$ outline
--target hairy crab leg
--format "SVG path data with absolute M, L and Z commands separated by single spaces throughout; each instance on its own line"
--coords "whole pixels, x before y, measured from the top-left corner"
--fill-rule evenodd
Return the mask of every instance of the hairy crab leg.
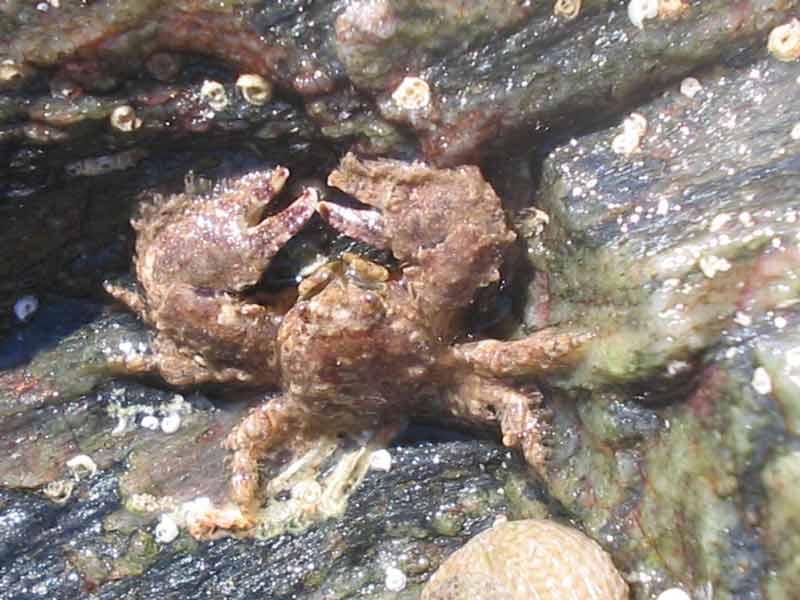
M 491 339 L 462 344 L 455 348 L 455 353 L 478 373 L 495 377 L 509 377 L 539 375 L 545 375 L 576 366 L 581 359 L 589 341 L 595 337 L 594 333 L 584 330 L 571 330 L 554 327 L 538 331 L 528 337 L 511 341 L 503 341 Z
M 336 230 L 352 238 L 360 240 L 378 249 L 388 249 L 390 245 L 390 240 L 385 228 L 384 218 L 379 211 L 368 209 L 355 209 L 324 201 L 319 203 L 318 211 L 321 217 Z
M 290 396 L 274 397 L 252 410 L 248 415 L 228 436 L 225 446 L 234 451 L 232 464 L 231 495 L 233 499 L 245 515 L 252 514 L 258 506 L 261 492 L 259 469 L 259 462 L 269 450 L 281 442 L 290 430 L 294 430 L 302 424 L 306 415 L 303 407 Z
M 548 419 L 548 410 L 541 408 L 542 398 L 541 393 L 535 389 L 521 391 L 513 388 L 501 381 L 474 374 L 458 377 L 453 386 L 445 393 L 446 411 L 455 417 L 479 425 L 494 424 L 500 427 L 503 444 L 508 447 L 519 448 L 529 464 L 543 474 L 547 457 Z
M 116 300 L 122 303 L 133 312 L 140 315 L 145 313 L 146 306 L 143 297 L 138 291 L 130 289 L 124 286 L 116 284 L 107 281 L 103 283 L 104 290 Z

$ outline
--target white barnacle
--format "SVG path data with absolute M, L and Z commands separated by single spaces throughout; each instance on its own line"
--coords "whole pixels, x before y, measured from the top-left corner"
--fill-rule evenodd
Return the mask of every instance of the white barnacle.
M 553 11 L 555 16 L 573 20 L 579 13 L 581 8 L 582 0 L 556 0 Z
M 97 465 L 88 455 L 82 454 L 75 456 L 66 462 L 66 466 L 73 472 L 76 477 L 80 479 L 84 476 L 93 476 L 97 471 Z
M 659 594 L 656 600 L 692 600 L 688 593 L 683 590 L 679 588 L 669 588 Z
M 162 514 L 159 519 L 154 531 L 156 542 L 162 544 L 169 544 L 177 538 L 179 534 L 179 528 L 174 518 L 167 514 Z
M 427 82 L 419 77 L 407 76 L 401 82 L 393 92 L 391 97 L 396 104 L 401 108 L 407 110 L 418 110 L 426 108 L 430 103 L 431 97 L 430 88 Z
M 714 255 L 707 255 L 700 258 L 699 263 L 700 269 L 707 278 L 712 279 L 720 272 L 724 272 L 730 270 L 732 265 L 724 258 L 718 257 Z
M 24 74 L 23 69 L 20 65 L 11 59 L 5 59 L 0 62 L 0 82 L 5 83 L 15 83 L 21 80 Z
M 250 104 L 260 106 L 266 104 L 272 98 L 272 84 L 262 76 L 257 74 L 241 74 L 236 81 L 236 86 L 246 101 Z
M 385 579 L 384 584 L 387 590 L 393 592 L 399 592 L 406 588 L 407 581 L 407 577 L 399 568 L 389 566 L 385 570 Z
M 26 295 L 19 298 L 15 303 L 13 308 L 15 317 L 21 322 L 25 322 L 29 320 L 38 309 L 39 305 L 39 302 L 36 296 L 30 295 Z
M 702 86 L 700 82 L 696 78 L 692 77 L 688 77 L 683 79 L 680 85 L 680 93 L 689 98 L 693 98 L 702 90 Z
M 660 0 L 659 4 L 658 17 L 661 19 L 675 19 L 685 14 L 690 9 L 687 0 Z
M 140 424 L 143 428 L 155 431 L 160 428 L 160 422 L 158 418 L 152 415 L 145 415 L 141 420 Z
M 627 156 L 639 150 L 641 141 L 647 130 L 647 120 L 641 113 L 631 113 L 623 123 L 623 132 L 614 137 L 611 144 L 612 149 L 615 153 Z
M 110 115 L 110 122 L 113 128 L 123 132 L 130 132 L 140 128 L 142 124 L 142 120 L 138 118 L 134 109 L 128 105 L 124 105 L 114 108 Z
M 57 504 L 65 504 L 71 496 L 74 489 L 74 482 L 69 480 L 57 480 L 48 483 L 43 490 L 44 495 Z
M 375 470 L 388 472 L 391 468 L 392 464 L 392 457 L 389 451 L 385 449 L 380 449 L 372 452 L 369 461 L 369 465 L 371 469 Z
M 167 434 L 171 434 L 176 432 L 179 430 L 181 423 L 181 418 L 180 414 L 176 413 L 169 413 L 161 419 L 160 424 L 161 431 Z
M 629 19 L 633 25 L 640 29 L 644 29 L 644 21 L 658 17 L 660 5 L 660 0 L 630 0 L 627 9 Z
M 768 372 L 763 367 L 759 367 L 755 369 L 751 382 L 753 389 L 760 394 L 769 394 L 772 390 L 772 381 Z
M 227 106 L 229 102 L 226 90 L 222 84 L 216 81 L 210 80 L 205 80 L 201 87 L 200 94 L 201 98 L 205 100 L 212 109 L 216 111 L 221 111 Z
M 773 29 L 768 38 L 768 51 L 779 60 L 787 62 L 797 60 L 800 56 L 800 20 L 794 18 L 789 22 Z

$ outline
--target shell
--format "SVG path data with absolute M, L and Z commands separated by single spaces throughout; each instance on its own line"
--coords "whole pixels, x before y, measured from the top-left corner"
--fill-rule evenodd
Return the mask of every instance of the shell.
M 244 74 L 239 76 L 236 82 L 236 86 L 248 104 L 259 106 L 266 104 L 272 97 L 272 84 L 259 74 Z
M 556 0 L 553 11 L 555 16 L 570 19 L 577 17 L 581 9 L 582 0 Z
M 610 558 L 595 542 L 577 530 L 550 521 L 534 519 L 501 523 L 478 535 L 448 558 L 432 577 L 422 593 L 421 600 L 527 600 L 534 598 L 541 600 L 554 600 L 568 598 L 575 600 L 627 600 L 629 596 L 628 587 L 617 571 Z
M 800 21 L 795 18 L 789 22 L 773 29 L 770 34 L 768 40 L 768 50 L 778 60 L 787 62 L 797 60 L 800 56 Z

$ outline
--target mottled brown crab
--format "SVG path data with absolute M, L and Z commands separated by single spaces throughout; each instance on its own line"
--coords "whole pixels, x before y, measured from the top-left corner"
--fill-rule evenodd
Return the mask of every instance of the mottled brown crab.
M 227 439 L 233 454 L 232 496 L 240 510 L 211 512 L 204 520 L 205 528 L 247 529 L 260 502 L 259 460 L 291 439 L 321 431 L 378 428 L 415 415 L 500 427 L 504 444 L 520 448 L 532 466 L 543 467 L 545 430 L 538 391 L 513 388 L 507 379 L 547 372 L 573 359 L 585 337 L 545 330 L 525 339 L 507 342 L 492 340 L 453 345 L 476 290 L 498 280 L 504 257 L 516 236 L 507 226 L 499 198 L 474 166 L 445 169 L 391 160 L 361 161 L 348 154 L 327 181 L 371 208 L 358 210 L 319 200 L 310 188 L 280 213 L 263 220 L 264 207 L 278 193 L 289 174 L 284 168 L 250 174 L 219 184 L 209 194 L 181 194 L 146 209 L 137 221 L 136 272 L 142 293 L 111 286 L 107 289 L 157 329 L 153 353 L 124 364 L 128 372 L 157 371 L 170 383 L 233 382 L 280 389 L 282 393 L 254 409 Z M 316 209 L 333 228 L 391 252 L 403 267 L 397 272 L 350 254 L 323 266 L 300 284 L 295 304 L 268 306 L 249 297 L 246 291 L 257 282 L 278 250 L 305 225 Z

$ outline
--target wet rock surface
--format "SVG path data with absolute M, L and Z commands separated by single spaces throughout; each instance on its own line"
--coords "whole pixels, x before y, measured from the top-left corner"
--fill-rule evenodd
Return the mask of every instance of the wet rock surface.
M 796 2 L 678 2 L 682 10 L 632 23 L 626 1 L 585 1 L 574 20 L 554 14 L 551 3 L 359 0 L 286 2 L 182 2 L 8 3 L 0 13 L 0 328 L 0 598 L 270 597 L 275 598 L 419 598 L 423 585 L 446 557 L 502 514 L 511 519 L 552 517 L 581 529 L 604 547 L 638 600 L 678 587 L 697 599 L 791 599 L 800 581 L 799 489 L 798 226 L 799 63 L 779 61 L 766 53 L 767 34 L 797 12 Z M 128 222 L 148 195 L 182 190 L 187 172 L 211 181 L 279 163 L 319 186 L 346 151 L 479 166 L 498 192 L 520 242 L 495 293 L 477 297 L 467 339 L 520 337 L 554 324 L 591 330 L 593 337 L 576 369 L 537 376 L 551 420 L 552 449 L 543 481 L 497 443 L 415 426 L 391 453 L 390 471 L 370 470 L 336 516 L 323 521 L 281 516 L 292 499 L 281 497 L 270 509 L 271 539 L 197 542 L 184 533 L 185 505 L 198 498 L 221 499 L 226 493 L 229 456 L 220 442 L 259 397 L 224 388 L 173 389 L 157 379 L 120 380 L 114 359 L 149 349 L 153 334 L 135 319 L 112 308 L 101 282 L 128 275 L 133 238 Z M 333 233 L 314 220 L 268 275 L 285 287 L 314 262 L 351 250 L 389 262 L 392 258 Z M 242 89 L 241 74 L 259 75 L 271 89 Z
M 196 396 L 176 401 L 172 392 L 116 381 L 79 400 L 30 412 L 25 421 L 3 416 L 3 441 L 8 444 L 0 470 L 0 522 L 4 532 L 0 555 L 2 598 L 131 598 L 154 594 L 172 599 L 206 594 L 217 597 L 416 598 L 423 582 L 448 554 L 477 532 L 491 525 L 495 518 L 546 517 L 559 509 L 533 481 L 520 458 L 492 442 L 443 440 L 435 445 L 406 437 L 406 445 L 390 448 L 391 468 L 371 471 L 350 499 L 345 515 L 311 527 L 294 529 L 264 541 L 227 539 L 199 544 L 184 532 L 170 532 L 168 512 L 173 503 L 199 496 L 218 497 L 228 483 L 220 475 L 226 453 L 219 442 L 242 413 L 242 405 L 226 403 L 217 409 L 207 398 Z M 182 414 L 181 428 L 168 434 L 163 430 L 165 414 Z M 151 431 L 146 420 L 158 415 L 161 427 Z M 402 577 L 403 585 L 391 592 L 392 578 Z M 75 456 L 85 456 L 83 465 L 76 465 Z

